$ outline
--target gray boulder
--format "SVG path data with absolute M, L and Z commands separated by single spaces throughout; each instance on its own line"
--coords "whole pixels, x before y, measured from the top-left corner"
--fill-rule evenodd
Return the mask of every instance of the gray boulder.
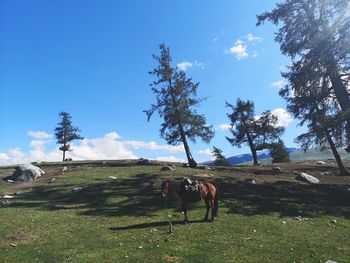
M 302 172 L 300 172 L 298 176 L 295 177 L 296 180 L 298 180 L 312 184 L 317 184 L 321 181 L 319 179 L 306 173 Z
M 161 169 L 161 171 L 174 171 L 174 169 L 172 167 L 168 166 L 163 166 Z
M 277 174 L 281 174 L 282 173 L 282 169 L 279 167 L 273 167 L 272 170 L 273 173 Z
M 35 180 L 40 177 L 45 173 L 43 170 L 38 167 L 31 164 L 24 164 L 18 166 L 15 171 L 12 175 L 6 178 L 6 180 L 21 181 L 26 181 Z

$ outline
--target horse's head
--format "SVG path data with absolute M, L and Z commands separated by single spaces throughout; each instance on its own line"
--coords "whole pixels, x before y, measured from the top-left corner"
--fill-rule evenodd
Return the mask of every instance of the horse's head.
M 164 198 L 166 198 L 168 195 L 170 187 L 171 184 L 169 180 L 166 180 L 162 182 L 161 189 L 162 189 L 161 192 L 161 196 Z

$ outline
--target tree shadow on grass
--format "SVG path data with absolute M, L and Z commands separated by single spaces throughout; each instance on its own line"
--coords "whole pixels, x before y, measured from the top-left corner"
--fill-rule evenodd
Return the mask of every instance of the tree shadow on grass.
M 34 187 L 32 191 L 22 194 L 20 199 L 13 202 L 10 206 L 17 207 L 36 208 L 46 210 L 76 210 L 78 214 L 93 216 L 151 216 L 158 215 L 164 207 L 164 202 L 160 195 L 160 183 L 161 177 L 157 174 L 142 173 L 128 178 L 94 183 L 86 186 L 79 192 L 73 192 L 74 185 L 69 184 L 61 185 L 52 184 Z M 294 217 L 300 215 L 310 217 L 314 217 L 323 215 L 344 217 L 350 220 L 350 195 L 335 190 L 333 185 L 322 184 L 314 185 L 308 185 L 303 183 L 286 181 L 278 181 L 271 183 L 250 184 L 233 178 L 225 177 L 216 181 L 220 191 L 220 206 L 226 208 L 229 213 L 247 215 L 247 216 L 277 214 L 282 217 Z M 200 206 L 204 207 L 203 201 Z
M 58 210 L 81 209 L 78 213 L 83 215 L 100 216 L 150 216 L 160 209 L 162 203 L 159 190 L 155 185 L 157 176 L 150 174 L 138 174 L 136 176 L 120 180 L 114 180 L 106 182 L 100 182 L 83 186 L 80 192 L 74 192 L 73 189 L 76 185 L 69 184 L 54 186 L 56 185 L 46 185 L 35 187 L 29 192 L 22 194 L 20 199 L 11 206 L 19 207 L 34 208 L 49 210 Z
M 350 194 L 336 191 L 334 185 L 328 185 L 324 184 L 312 185 L 297 182 L 283 181 L 279 181 L 272 183 L 251 184 L 244 181 L 218 182 L 221 189 L 221 205 L 229 209 L 229 213 L 242 214 L 250 216 L 257 215 L 266 215 L 276 213 L 281 217 L 287 217 L 304 216 L 313 217 L 322 215 L 339 216 L 350 219 Z

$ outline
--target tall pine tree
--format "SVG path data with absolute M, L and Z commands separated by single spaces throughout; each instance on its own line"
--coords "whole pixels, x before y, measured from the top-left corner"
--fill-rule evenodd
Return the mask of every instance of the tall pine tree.
M 257 155 L 257 151 L 271 148 L 271 145 L 277 141 L 280 135 L 284 132 L 284 128 L 277 125 L 278 119 L 270 111 L 266 111 L 259 117 L 255 116 L 254 107 L 254 103 L 249 100 L 245 102 L 238 98 L 235 106 L 227 102 L 226 103 L 226 107 L 230 107 L 233 112 L 227 115 L 231 122 L 231 126 L 230 130 L 233 136 L 225 138 L 234 146 L 241 147 L 241 145 L 246 143 L 250 148 L 252 154 L 254 166 L 259 164 Z
M 156 77 L 155 81 L 150 84 L 152 90 L 156 97 L 156 103 L 151 105 L 150 109 L 145 111 L 149 121 L 153 113 L 157 111 L 163 120 L 160 131 L 160 136 L 166 140 L 168 144 L 175 145 L 182 143 L 184 147 L 190 168 L 198 166 L 191 153 L 188 141 L 195 142 L 197 137 L 201 138 L 205 143 L 209 143 L 214 135 L 213 127 L 207 125 L 204 115 L 199 115 L 194 108 L 202 101 L 197 96 L 197 90 L 200 83 L 194 83 L 191 78 L 187 78 L 185 72 L 180 70 L 176 67 L 171 66 L 172 61 L 169 48 L 165 45 L 161 43 L 160 48 L 161 53 L 160 56 L 152 55 L 158 64 L 156 68 L 149 72 L 151 75 Z
M 231 165 L 227 159 L 225 157 L 222 150 L 214 146 L 212 152 L 213 156 L 215 160 L 214 159 L 214 164 L 217 166 L 231 166 Z
M 277 4 L 276 8 L 271 11 L 259 15 L 257 25 L 260 25 L 267 20 L 276 25 L 280 26 L 275 38 L 280 45 L 282 53 L 291 57 L 292 61 L 292 65 L 287 73 L 288 77 L 298 79 L 298 75 L 303 75 L 307 77 L 309 81 L 316 80 L 327 80 L 329 93 L 324 95 L 330 97 L 332 94 L 339 104 L 341 111 L 341 117 L 346 123 L 346 130 L 348 147 L 347 150 L 350 151 L 350 98 L 348 88 L 350 76 L 350 0 L 287 0 Z M 310 86 L 303 87 L 296 81 L 293 85 L 289 85 L 287 88 L 291 94 L 303 95 L 314 91 L 310 90 Z
M 65 155 L 67 151 L 71 151 L 71 147 L 70 142 L 74 140 L 80 140 L 84 138 L 77 134 L 81 132 L 79 128 L 72 126 L 72 123 L 70 114 L 66 112 L 60 112 L 59 115 L 61 119 L 61 121 L 56 125 L 58 125 L 55 129 L 55 137 L 60 147 L 59 149 L 63 152 L 63 159 L 61 160 L 65 161 Z
M 280 139 L 277 143 L 273 144 L 272 144 L 270 153 L 272 158 L 272 163 L 283 163 L 290 162 L 290 158 L 289 153 L 286 148 L 283 141 Z

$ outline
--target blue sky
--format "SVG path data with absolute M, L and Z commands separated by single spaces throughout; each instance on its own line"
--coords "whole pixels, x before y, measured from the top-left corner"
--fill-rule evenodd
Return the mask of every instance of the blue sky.
M 148 124 L 144 111 L 156 100 L 149 87 L 152 77 L 146 73 L 156 66 L 151 54 L 159 54 L 159 44 L 164 43 L 170 47 L 174 65 L 178 65 L 196 82 L 200 82 L 198 91 L 200 97 L 208 97 L 197 110 L 206 116 L 207 122 L 215 127 L 216 135 L 209 145 L 199 142 L 189 145 L 196 160 L 203 161 L 211 158 L 208 154 L 213 146 L 221 148 L 227 156 L 248 152 L 248 148 L 233 148 L 224 137 L 230 135 L 224 128 L 228 123 L 226 101 L 234 103 L 238 97 L 254 101 L 257 115 L 268 109 L 277 112 L 287 129 L 283 137 L 287 146 L 295 146 L 293 140 L 301 130 L 284 111 L 286 104 L 278 94 L 278 86 L 283 82 L 279 72 L 289 63 L 289 59 L 283 56 L 273 39 L 276 28 L 268 23 L 261 27 L 256 27 L 256 15 L 274 8 L 276 1 L 251 0 L 247 1 L 212 1 L 208 0 L 180 1 L 32 1 L 2 0 L 0 4 L 0 95 L 2 99 L 0 106 L 0 165 L 39 160 L 60 160 L 60 155 L 52 135 L 58 121 L 58 112 L 63 111 L 71 113 L 73 124 L 81 129 L 85 140 L 73 142 L 73 152 L 67 154 L 75 159 L 88 159 L 145 158 L 168 160 L 186 160 L 182 147 L 170 147 L 158 136 L 161 120 L 156 114 Z

